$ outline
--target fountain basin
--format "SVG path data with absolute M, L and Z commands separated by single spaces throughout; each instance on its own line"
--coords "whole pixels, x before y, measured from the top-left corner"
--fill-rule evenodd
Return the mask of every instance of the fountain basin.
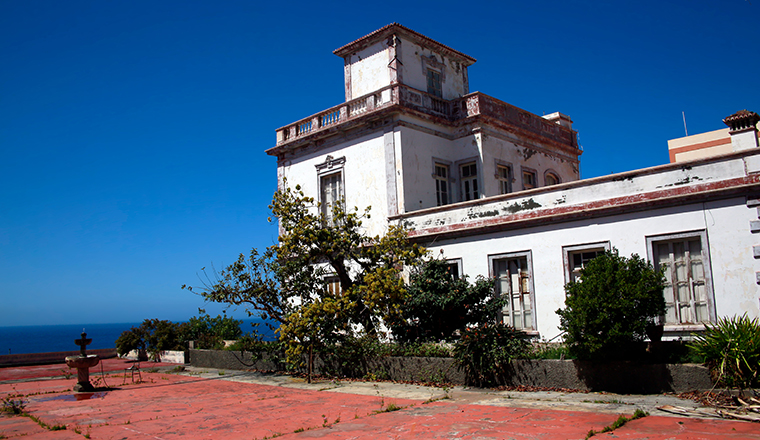
M 78 368 L 76 369 L 84 368 L 88 368 L 98 365 L 100 358 L 96 355 L 88 355 L 84 356 L 80 355 L 74 356 L 69 356 L 65 358 L 66 365 L 71 368 Z

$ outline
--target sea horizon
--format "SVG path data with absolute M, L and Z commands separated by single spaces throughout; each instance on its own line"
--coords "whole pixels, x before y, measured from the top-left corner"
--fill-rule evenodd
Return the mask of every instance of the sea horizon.
M 80 350 L 74 341 L 80 338 L 82 331 L 86 331 L 88 339 L 92 339 L 92 343 L 85 348 L 89 350 L 115 348 L 115 341 L 123 332 L 140 325 L 140 322 L 124 323 L 72 324 L 26 325 L 0 327 L 0 355 L 75 351 Z M 263 336 L 264 340 L 274 340 L 273 332 L 266 326 L 260 318 L 241 319 L 240 327 L 244 334 L 251 332 L 253 323 L 262 323 L 258 326 L 258 330 Z

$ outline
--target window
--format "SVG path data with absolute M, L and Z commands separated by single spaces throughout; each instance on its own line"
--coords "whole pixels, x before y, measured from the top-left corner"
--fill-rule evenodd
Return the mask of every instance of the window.
M 339 277 L 335 275 L 331 275 L 333 276 L 328 276 L 324 278 L 326 286 L 327 292 L 332 295 L 335 296 L 339 295 L 342 291 Z
M 463 201 L 471 200 L 479 198 L 479 193 L 477 175 L 477 167 L 475 162 L 466 164 L 460 166 L 460 176 L 462 196 Z
M 449 203 L 449 166 L 435 162 L 434 169 L 434 174 L 436 189 L 437 206 L 445 205 Z
M 327 224 L 331 224 L 333 219 L 333 212 L 332 210 L 335 203 L 341 200 L 343 196 L 342 189 L 342 177 L 340 172 L 336 173 L 320 176 L 320 192 L 321 212 Z
M 665 285 L 663 292 L 666 304 L 665 324 L 695 324 L 715 320 L 711 283 L 709 259 L 706 236 L 704 230 L 699 232 L 647 238 L 648 249 L 650 260 L 654 262 L 655 269 L 664 269 Z
M 523 168 L 522 173 L 523 190 L 532 189 L 537 187 L 536 172 L 532 170 L 524 169 Z
M 461 266 L 462 264 L 462 259 L 455 259 L 453 260 L 447 260 L 446 264 L 447 270 L 454 280 L 458 280 L 461 276 L 462 272 Z
M 563 247 L 563 259 L 565 270 L 565 282 L 578 281 L 580 277 L 580 273 L 581 269 L 585 268 L 588 262 L 600 254 L 611 249 L 609 240 L 608 242 L 591 243 L 587 244 L 570 246 Z
M 502 311 L 502 318 L 503 322 L 518 329 L 531 330 L 535 329 L 535 317 L 534 310 L 532 272 L 531 265 L 532 265 L 530 252 L 514 253 L 489 257 L 497 286 L 497 293 L 508 297 L 508 302 Z
M 427 91 L 428 93 L 437 97 L 442 97 L 442 92 L 441 73 L 431 69 L 427 69 Z
M 552 172 L 547 172 L 545 175 L 545 185 L 547 186 L 556 185 L 560 183 L 560 179 L 559 179 L 558 175 Z
M 332 211 L 334 204 L 344 198 L 342 180 L 342 175 L 343 169 L 346 159 L 345 157 L 335 158 L 327 154 L 324 162 L 315 165 L 319 181 L 319 195 L 320 211 L 324 219 L 326 224 L 332 224 Z
M 507 165 L 497 164 L 495 169 L 497 170 L 496 177 L 499 187 L 499 194 L 506 194 L 512 192 L 512 170 L 511 166 Z

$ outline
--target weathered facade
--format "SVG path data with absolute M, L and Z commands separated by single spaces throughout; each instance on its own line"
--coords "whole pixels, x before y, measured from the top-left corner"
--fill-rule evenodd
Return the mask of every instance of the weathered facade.
M 499 293 L 510 296 L 510 306 L 504 310 L 504 321 L 548 340 L 559 334 L 556 310 L 564 305 L 564 285 L 599 251 L 615 247 L 624 255 L 636 253 L 667 269 L 668 286 L 664 293 L 667 303 L 666 334 L 673 338 L 703 328 L 703 323 L 736 314 L 760 315 L 759 273 L 760 269 L 760 229 L 758 197 L 760 190 L 760 149 L 748 147 L 710 157 L 592 179 L 577 180 L 580 152 L 570 118 L 560 112 L 541 117 L 486 95 L 470 92 L 467 70 L 476 60 L 400 25 L 392 24 L 334 51 L 344 59 L 346 102 L 277 130 L 277 145 L 266 152 L 278 158 L 278 180 L 298 185 L 321 202 L 324 210 L 337 198 L 345 198 L 347 206 L 372 207 L 367 233 L 382 234 L 390 222 L 408 225 L 413 239 L 444 255 L 461 274 L 495 276 Z M 731 132 L 747 139 L 758 136 L 754 125 Z

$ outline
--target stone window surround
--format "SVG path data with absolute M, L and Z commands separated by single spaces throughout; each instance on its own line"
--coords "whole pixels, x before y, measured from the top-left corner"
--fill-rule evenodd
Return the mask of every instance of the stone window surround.
M 605 241 L 596 242 L 574 245 L 564 246 L 562 247 L 563 259 L 563 269 L 566 284 L 571 281 L 571 274 L 572 270 L 571 265 L 572 264 L 571 257 L 574 254 L 578 252 L 591 251 L 601 249 L 607 251 L 611 251 L 611 244 L 609 240 Z
M 461 166 L 474 163 L 476 167 L 476 179 L 479 180 L 478 198 L 482 197 L 484 193 L 483 190 L 483 182 L 479 177 L 483 175 L 481 165 L 478 156 L 472 156 L 453 162 L 456 172 L 456 176 L 450 175 L 453 183 L 460 182 L 462 181 L 461 172 Z M 458 190 L 457 199 L 460 201 L 464 201 L 463 196 L 464 196 L 462 188 L 456 185 L 452 185 L 452 187 L 456 186 Z
M 330 155 L 327 155 L 324 162 L 315 165 L 317 173 L 318 202 L 323 205 L 323 190 L 322 186 L 323 178 L 335 174 L 339 174 L 340 186 L 340 193 L 339 197 L 345 198 L 345 181 L 344 168 L 346 160 L 345 156 L 334 158 Z
M 531 168 L 523 166 L 521 166 L 521 171 L 522 189 L 524 190 L 537 188 L 539 187 L 537 178 L 538 174 L 536 169 Z M 533 175 L 534 184 L 533 188 L 526 188 L 525 175 L 527 173 L 529 173 Z
M 494 176 L 499 184 L 497 194 L 505 194 L 510 193 L 514 191 L 514 184 L 516 180 L 514 172 L 514 168 L 512 164 L 508 162 L 498 159 L 494 159 Z M 501 177 L 499 173 L 499 167 L 507 168 L 509 170 L 509 174 L 510 178 L 508 182 L 509 192 L 505 193 L 501 191 L 501 182 L 505 181 Z
M 456 179 L 452 175 L 452 165 L 455 164 L 451 161 L 447 160 L 436 157 L 432 157 L 432 174 L 433 182 L 439 179 L 436 172 L 436 166 L 443 166 L 447 168 L 448 172 L 448 176 L 447 180 L 448 186 L 448 204 L 453 203 L 454 195 L 453 188 L 455 187 Z M 443 205 L 437 205 L 437 190 L 434 184 L 435 206 L 445 206 Z
M 703 264 L 705 275 L 705 286 L 707 291 L 709 322 L 716 322 L 717 318 L 712 278 L 711 265 L 709 253 L 709 243 L 706 229 L 701 229 L 676 233 L 646 236 L 647 258 L 654 265 L 655 265 L 653 244 L 656 242 L 676 240 L 686 238 L 700 237 L 701 241 Z M 691 324 L 665 323 L 664 328 L 664 332 L 686 332 L 701 331 L 705 330 L 705 325 L 701 323 Z
M 448 265 L 452 266 L 456 266 L 457 273 L 455 278 L 460 280 L 463 276 L 463 269 L 462 258 L 448 258 L 445 260 Z
M 496 260 L 520 258 L 525 257 L 528 270 L 529 278 L 528 286 L 530 295 L 532 328 L 530 329 L 523 329 L 524 332 L 532 336 L 539 336 L 539 332 L 537 326 L 537 318 L 535 294 L 534 283 L 534 274 L 532 260 L 532 250 L 524 250 L 526 251 L 511 252 L 488 255 L 488 263 L 489 277 L 494 279 L 497 284 L 498 280 L 495 268 Z
M 544 186 L 550 186 L 547 182 L 547 176 L 552 175 L 553 175 L 556 180 L 558 184 L 562 183 L 562 180 L 557 172 L 551 169 L 547 169 L 544 173 Z

